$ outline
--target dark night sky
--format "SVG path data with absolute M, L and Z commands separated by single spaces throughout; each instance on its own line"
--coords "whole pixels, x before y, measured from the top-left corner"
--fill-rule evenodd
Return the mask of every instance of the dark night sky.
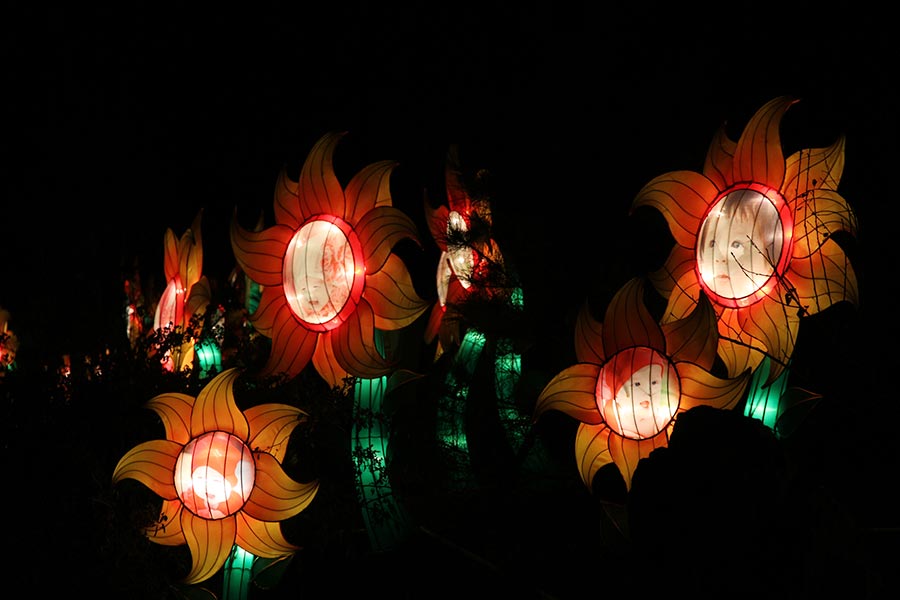
M 518 268 L 548 374 L 571 364 L 574 314 L 587 298 L 601 306 L 628 279 L 662 263 L 670 247 L 664 222 L 646 213 L 628 216 L 632 198 L 649 179 L 674 169 L 701 171 L 708 144 L 723 122 L 735 138 L 758 107 L 778 95 L 799 97 L 781 124 L 786 150 L 825 146 L 846 135 L 846 164 L 839 190 L 858 214 L 859 234 L 845 246 L 858 274 L 861 305 L 843 306 L 803 323 L 795 354 L 797 383 L 851 405 L 855 436 L 871 446 L 854 450 L 874 461 L 849 477 L 855 483 L 884 465 L 893 475 L 865 481 L 867 499 L 878 516 L 897 512 L 886 491 L 899 463 L 891 418 L 899 417 L 892 376 L 898 357 L 895 308 L 898 210 L 892 179 L 897 170 L 897 48 L 883 14 L 822 8 L 808 14 L 777 3 L 730 2 L 728 12 L 668 7 L 657 11 L 634 3 L 600 12 L 580 4 L 532 2 L 502 3 L 329 3 L 329 8 L 279 1 L 229 9 L 162 9 L 156 3 L 131 3 L 129 9 L 70 6 L 33 8 L 22 2 L 3 11 L 3 49 L 2 210 L 4 260 L 0 265 L 0 306 L 9 309 L 23 360 L 57 360 L 61 354 L 98 351 L 109 339 L 124 335 L 122 276 L 136 259 L 146 280 L 163 277 L 162 246 L 166 227 L 180 236 L 203 208 L 204 274 L 221 283 L 235 264 L 226 233 L 234 210 L 249 228 L 262 210 L 271 226 L 274 183 L 283 166 L 295 175 L 313 144 L 328 130 L 348 131 L 335 154 L 335 168 L 344 182 L 369 162 L 396 159 L 392 200 L 418 223 L 424 250 L 406 254 L 422 295 L 432 299 L 436 250 L 423 220 L 423 194 L 443 200 L 443 160 L 450 144 L 459 144 L 464 165 L 492 171 L 495 234 L 506 258 Z

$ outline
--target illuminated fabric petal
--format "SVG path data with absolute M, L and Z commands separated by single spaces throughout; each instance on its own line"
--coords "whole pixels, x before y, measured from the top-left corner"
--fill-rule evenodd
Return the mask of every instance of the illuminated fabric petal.
M 666 350 L 669 357 L 674 361 L 687 361 L 695 363 L 708 371 L 712 369 L 717 355 L 718 337 L 718 332 L 715 325 L 716 321 L 715 311 L 706 295 L 702 293 L 695 308 L 686 318 L 664 324 L 661 326 L 666 342 Z
M 373 163 L 360 170 L 348 183 L 344 192 L 346 206 L 343 214 L 339 215 L 347 222 L 353 224 L 359 223 L 363 216 L 379 206 L 390 206 L 392 201 L 390 191 L 390 176 L 398 162 L 385 160 Z
M 795 152 L 786 160 L 785 179 L 780 191 L 790 198 L 796 198 L 807 191 L 816 190 L 836 190 L 843 172 L 844 164 L 845 136 L 840 136 L 834 144 L 826 148 L 806 149 Z
M 173 475 L 177 458 L 183 449 L 182 445 L 169 440 L 152 440 L 140 444 L 129 451 L 120 459 L 114 470 L 112 479 L 113 484 L 126 478 L 137 480 L 164 499 L 171 500 L 177 497 Z
M 648 457 L 654 449 L 667 446 L 668 440 L 667 430 L 647 439 L 637 440 L 617 435 L 610 435 L 608 439 L 609 455 L 618 468 L 625 481 L 626 488 L 630 489 L 634 472 L 640 460 Z M 590 475 L 592 479 L 596 471 Z
M 692 270 L 682 275 L 673 289 L 671 294 L 668 299 L 666 308 L 661 318 L 660 322 L 664 324 L 675 320 L 684 318 L 693 311 L 702 292 L 701 286 L 692 268 Z M 720 327 L 719 332 L 723 331 Z
M 195 516 L 189 510 L 182 510 L 181 515 L 182 528 L 192 559 L 192 568 L 183 581 L 188 584 L 193 584 L 208 579 L 221 569 L 228 557 L 236 538 L 236 521 L 234 516 L 216 520 L 210 520 Z
M 685 276 L 693 273 L 695 262 L 695 254 L 693 250 L 676 244 L 672 249 L 662 268 L 648 274 L 647 278 L 663 298 L 670 298 L 677 281 L 682 280 Z
M 334 353 L 332 339 L 334 331 L 332 330 L 319 335 L 317 344 L 311 360 L 315 369 L 319 374 L 332 388 L 341 386 L 345 378 L 351 376 L 339 363 Z
M 575 341 L 575 352 L 578 362 L 586 362 L 601 365 L 605 360 L 602 345 L 602 323 L 594 319 L 590 311 L 589 303 L 584 302 L 576 318 Z
M 400 241 L 407 238 L 419 243 L 416 227 L 412 219 L 398 209 L 391 206 L 380 206 L 370 211 L 364 215 L 356 226 L 356 230 L 362 246 L 363 256 L 367 274 L 371 275 L 378 272 L 391 254 L 392 248 Z
M 718 353 L 726 366 L 727 373 L 731 376 L 738 374 L 748 367 L 754 369 L 761 362 L 765 348 L 753 348 L 753 343 L 759 344 L 759 340 L 756 340 L 742 330 L 741 320 L 737 311 L 727 310 L 722 312 L 718 321 L 719 339 Z
M 201 276 L 199 280 L 191 288 L 185 303 L 188 315 L 203 315 L 211 301 L 212 293 L 210 284 L 206 276 Z
M 244 513 L 239 513 L 236 517 L 237 522 L 236 539 L 237 545 L 256 556 L 264 558 L 276 558 L 290 554 L 300 549 L 283 538 L 280 522 L 266 522 L 255 519 Z
M 314 145 L 302 167 L 298 182 L 298 188 L 299 202 L 301 214 L 305 217 L 322 214 L 342 215 L 346 213 L 344 193 L 333 169 L 333 154 L 336 145 L 346 132 L 332 132 L 325 135 Z M 279 218 L 276 211 L 276 220 L 280 223 L 284 222 Z
M 579 473 L 585 485 L 590 489 L 594 478 L 600 468 L 613 462 L 609 441 L 611 430 L 604 424 L 594 425 L 582 424 L 577 428 L 575 443 L 575 455 Z
M 433 303 L 425 329 L 423 333 L 423 340 L 425 344 L 430 344 L 437 336 L 444 317 L 444 307 L 438 302 Z
M 234 381 L 241 372 L 233 368 L 224 371 L 212 379 L 200 392 L 195 402 L 191 417 L 191 438 L 196 437 L 210 431 L 223 431 L 231 434 L 244 441 L 249 440 L 249 426 L 244 415 L 236 405 L 233 390 Z
M 260 296 L 259 303 L 256 310 L 249 318 L 254 328 L 259 332 L 273 339 L 275 328 L 294 325 L 294 318 L 285 300 L 283 289 L 279 286 L 275 287 L 264 287 Z
M 146 407 L 155 411 L 159 416 L 164 426 L 166 434 L 166 439 L 177 442 L 182 445 L 187 444 L 190 439 L 189 425 L 191 412 L 195 401 L 195 397 L 180 393 L 164 393 L 156 396 L 146 403 Z
M 300 373 L 309 362 L 315 351 L 319 337 L 316 333 L 309 330 L 297 323 L 288 305 L 282 302 L 278 308 L 271 331 L 272 346 L 270 355 L 263 370 L 264 374 L 277 374 L 282 373 L 292 377 Z M 262 299 L 259 307 L 253 316 L 259 315 L 261 321 L 266 322 L 267 317 L 271 315 L 273 304 L 263 304 Z M 266 298 L 266 291 L 271 288 L 265 288 L 262 298 Z M 256 320 L 251 317 L 251 321 L 256 325 Z
M 842 231 L 855 235 L 858 227 L 856 217 L 845 199 L 836 192 L 829 190 L 813 190 L 807 196 L 807 201 L 798 206 L 795 216 L 793 261 L 810 257 L 814 253 L 835 233 Z
M 738 377 L 730 379 L 723 379 L 712 375 L 700 366 L 686 362 L 677 362 L 676 367 L 680 377 L 681 397 L 679 408 L 679 412 L 683 412 L 700 405 L 707 405 L 719 409 L 731 409 L 735 407 L 742 397 L 745 391 L 751 375 L 749 370 Z
M 426 222 L 430 233 L 435 242 L 442 253 L 447 253 L 447 224 L 449 217 L 449 208 L 443 204 L 434 209 L 427 199 L 424 202 Z
M 399 329 L 412 323 L 427 310 L 429 303 L 418 296 L 409 272 L 400 258 L 391 253 L 383 269 L 367 278 L 364 296 L 374 312 L 374 327 L 387 331 Z
M 274 200 L 274 211 L 277 224 L 285 226 L 292 232 L 297 230 L 302 224 L 305 219 L 301 212 L 298 191 L 298 184 L 289 177 L 284 169 L 279 174 L 275 189 Z
M 786 276 L 806 314 L 815 314 L 840 301 L 848 301 L 858 305 L 858 287 L 855 271 L 840 246 L 832 240 L 827 240 L 818 252 L 803 260 L 794 259 Z
M 534 420 L 548 410 L 556 410 L 564 413 L 584 423 L 595 425 L 604 421 L 597 407 L 595 396 L 596 387 L 601 368 L 599 365 L 590 363 L 579 363 L 565 369 L 551 379 L 539 395 L 534 411 Z
M 177 546 L 187 544 L 182 528 L 181 521 L 181 512 L 184 506 L 180 499 L 174 500 L 164 500 L 158 523 L 144 529 L 144 533 L 152 542 L 166 546 Z
M 286 475 L 281 465 L 272 455 L 262 452 L 254 452 L 256 470 L 254 487 L 242 510 L 249 516 L 264 521 L 280 521 L 294 516 L 306 508 L 313 500 L 318 490 L 319 485 L 318 481 L 303 483 L 295 481 Z
M 644 346 L 665 351 L 665 339 L 657 322 L 645 307 L 643 300 L 644 287 L 640 279 L 634 278 L 629 281 L 614 295 L 607 309 L 602 330 L 603 348 L 605 356 L 611 356 L 622 349 L 634 346 Z
M 289 405 L 272 403 L 259 405 L 245 409 L 244 414 L 249 424 L 251 435 L 249 443 L 252 450 L 266 452 L 272 455 L 280 462 L 284 458 L 292 431 L 307 418 L 307 413 L 298 408 Z
M 718 190 L 712 182 L 702 174 L 691 171 L 675 171 L 654 178 L 639 191 L 633 202 L 632 210 L 642 206 L 650 206 L 658 210 L 665 217 L 673 237 L 679 245 L 693 249 L 702 220 L 711 204 L 718 194 Z
M 799 327 L 800 314 L 796 307 L 784 306 L 775 302 L 759 302 L 739 312 L 742 332 L 758 341 L 753 345 L 769 353 L 773 359 L 768 383 L 780 376 L 793 353 Z M 757 353 L 751 360 L 750 368 L 755 369 L 763 357 L 761 353 Z M 743 367 L 735 366 L 735 371 L 728 372 L 731 377 L 743 371 Z
M 174 231 L 169 227 L 164 234 L 164 272 L 167 282 L 179 277 L 179 248 Z
M 732 168 L 736 143 L 728 138 L 724 127 L 720 127 L 714 136 L 707 153 L 702 173 L 711 180 L 718 190 L 725 190 L 732 184 Z
M 191 227 L 182 236 L 178 243 L 178 271 L 185 289 L 189 289 L 200 280 L 203 262 L 203 251 L 200 224 L 203 211 L 202 208 L 195 217 Z
M 283 281 L 283 262 L 288 245 L 296 230 L 286 225 L 277 225 L 258 231 L 251 231 L 243 228 L 237 221 L 235 215 L 231 219 L 230 239 L 234 255 L 240 267 L 250 279 L 264 286 L 280 286 Z
M 787 110 L 796 100 L 786 97 L 779 97 L 768 102 L 754 114 L 740 136 L 736 146 L 734 156 L 732 182 L 757 182 L 775 189 L 781 189 L 785 174 L 785 161 L 782 151 L 779 128 L 782 117 Z
M 374 337 L 375 315 L 370 305 L 364 298 L 342 326 L 330 332 L 331 347 L 338 364 L 351 375 L 364 378 L 373 378 L 388 374 L 393 365 L 382 357 L 376 346 Z

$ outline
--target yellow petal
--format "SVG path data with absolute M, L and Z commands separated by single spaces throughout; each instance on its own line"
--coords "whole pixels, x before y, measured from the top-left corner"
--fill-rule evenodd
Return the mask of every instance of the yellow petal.
M 267 522 L 258 520 L 241 511 L 236 516 L 237 525 L 236 538 L 237 545 L 256 556 L 264 558 L 275 558 L 288 555 L 300 548 L 288 542 L 282 534 L 280 522 Z
M 744 333 L 755 341 L 750 343 L 755 347 L 765 349 L 771 358 L 770 373 L 766 385 L 772 382 L 779 377 L 790 360 L 793 353 L 799 328 L 800 314 L 797 310 L 790 306 L 785 306 L 780 302 L 767 298 L 743 309 L 741 324 Z M 753 370 L 757 367 L 758 363 L 753 365 Z
M 654 178 L 639 191 L 632 204 L 632 212 L 640 206 L 651 206 L 660 211 L 667 221 L 673 237 L 679 245 L 691 249 L 695 247 L 697 235 L 703 218 L 711 204 L 720 192 L 713 183 L 702 174 L 691 171 L 675 171 Z
M 197 397 L 191 419 L 191 431 L 192 437 L 196 437 L 204 433 L 212 431 L 223 431 L 231 434 L 244 441 L 249 440 L 249 426 L 245 417 L 236 404 L 233 391 L 234 381 L 242 371 L 232 368 L 223 371 L 207 383 Z
M 304 510 L 313 500 L 318 490 L 319 485 L 318 481 L 304 482 L 297 482 L 287 476 L 279 462 L 273 456 L 266 453 L 254 452 L 256 464 L 256 474 L 254 488 L 242 510 L 248 515 L 259 520 L 271 522 L 287 519 Z
M 681 396 L 678 411 L 683 412 L 700 405 L 705 405 L 720 409 L 731 409 L 735 407 L 742 397 L 750 380 L 750 370 L 735 378 L 723 379 L 715 376 L 699 366 L 689 362 L 679 362 L 674 364 L 680 378 Z
M 583 482 L 589 490 L 592 490 L 593 479 L 599 469 L 613 461 L 609 449 L 609 441 L 612 431 L 604 424 L 583 424 L 578 427 L 575 442 L 575 453 L 576 463 Z
M 235 542 L 236 536 L 236 521 L 234 515 L 222 519 L 210 520 L 195 516 L 187 510 L 183 510 L 181 514 L 182 527 L 192 558 L 192 567 L 184 582 L 188 584 L 194 584 L 209 579 L 221 569 L 228 557 Z
M 834 144 L 826 148 L 806 149 L 793 153 L 786 161 L 785 181 L 780 191 L 789 199 L 798 199 L 808 192 L 814 190 L 837 190 L 844 167 L 844 159 L 845 139 L 842 135 Z
M 344 194 L 340 184 L 333 170 L 333 154 L 336 145 L 346 132 L 330 132 L 319 139 L 310 152 L 302 167 L 298 183 L 298 190 L 301 214 L 306 218 L 313 215 L 324 214 L 340 216 L 346 213 Z
M 792 299 L 791 308 L 797 311 L 798 304 L 797 299 L 804 315 L 816 314 L 838 302 L 845 301 L 858 305 L 858 285 L 854 269 L 840 246 L 830 238 L 822 246 L 819 251 L 804 259 L 793 259 L 785 276 L 797 297 Z
M 250 427 L 250 439 L 249 443 L 252 450 L 266 452 L 273 455 L 279 462 L 284 458 L 291 433 L 298 425 L 306 420 L 308 414 L 296 407 L 284 404 L 270 403 L 258 405 L 248 408 L 244 412 Z
M 380 330 L 387 331 L 399 329 L 412 323 L 428 309 L 430 303 L 418 296 L 409 272 L 401 259 L 395 255 L 391 254 L 381 270 L 367 277 L 364 295 L 374 312 L 374 326 Z
M 152 526 L 145 528 L 143 533 L 153 542 L 161 545 L 170 546 L 175 546 L 187 544 L 182 528 L 181 521 L 181 511 L 184 510 L 184 506 L 180 499 L 164 501 L 158 522 Z
M 763 184 L 777 190 L 782 189 L 785 173 L 785 162 L 780 137 L 780 123 L 785 111 L 797 101 L 788 97 L 779 97 L 768 102 L 756 112 L 749 122 L 738 140 L 734 155 L 732 181 L 737 182 L 754 182 Z
M 201 277 L 203 261 L 202 239 L 200 226 L 203 210 L 200 209 L 194 219 L 191 228 L 186 231 L 179 242 L 179 273 L 186 289 L 190 289 Z
M 724 309 L 721 314 L 718 321 L 719 339 L 718 353 L 726 367 L 726 371 L 729 377 L 736 377 L 747 369 L 755 370 L 764 357 L 766 350 L 761 341 L 744 332 L 738 311 L 734 309 Z
M 687 317 L 661 325 L 666 341 L 666 354 L 673 361 L 690 361 L 708 370 L 712 369 L 717 355 L 718 337 L 718 331 L 716 327 L 716 313 L 706 294 L 701 293 L 697 304 L 694 309 Z
M 669 299 L 677 282 L 686 275 L 693 274 L 696 261 L 695 250 L 678 245 L 674 245 L 662 268 L 648 274 L 648 279 L 661 297 Z
M 613 297 L 606 311 L 602 332 L 604 355 L 610 357 L 623 349 L 635 346 L 644 346 L 663 351 L 665 347 L 665 339 L 661 329 L 655 318 L 647 310 L 643 300 L 644 289 L 643 280 L 639 278 L 633 278 L 624 284 Z
M 133 448 L 120 459 L 113 472 L 112 480 L 113 484 L 125 478 L 135 479 L 145 485 L 155 493 L 164 499 L 171 500 L 177 498 L 174 482 L 174 471 L 177 458 L 183 449 L 183 445 L 169 440 L 152 440 L 143 443 Z
M 250 279 L 261 285 L 269 287 L 281 286 L 283 279 L 283 264 L 288 245 L 296 230 L 286 225 L 278 225 L 259 231 L 252 231 L 245 229 L 239 224 L 236 213 L 231 218 L 230 237 L 231 247 L 237 262 L 240 267 Z
M 719 128 L 710 145 L 703 170 L 703 174 L 711 180 L 718 190 L 725 190 L 733 185 L 733 162 L 736 143 L 729 139 L 724 126 Z
M 575 352 L 578 362 L 592 363 L 601 365 L 606 361 L 602 345 L 602 323 L 592 317 L 589 302 L 583 302 L 576 319 L 575 338 Z
M 186 313 L 185 317 L 189 320 L 193 315 L 202 316 L 206 310 L 211 301 L 212 295 L 211 287 L 208 278 L 202 275 L 197 282 L 191 286 L 186 303 Z
M 160 394 L 154 397 L 146 403 L 146 407 L 155 411 L 160 417 L 164 426 L 167 439 L 185 446 L 191 439 L 189 428 L 191 414 L 195 400 L 195 398 L 186 394 L 173 392 Z
M 347 222 L 355 226 L 363 215 L 371 211 L 378 206 L 390 206 L 392 202 L 390 191 L 390 176 L 397 163 L 393 161 L 379 161 L 365 167 L 355 175 L 347 185 L 344 195 L 346 204 L 345 211 L 341 216 Z
M 419 244 L 418 232 L 414 222 L 403 212 L 393 206 L 380 206 L 364 214 L 354 228 L 360 240 L 367 275 L 375 274 L 382 268 L 395 245 L 402 240 L 409 239 Z
M 338 328 L 330 332 L 331 348 L 339 366 L 352 375 L 363 378 L 373 378 L 388 374 L 393 366 L 393 361 L 385 359 L 377 349 L 374 336 L 375 330 L 375 318 L 373 310 L 365 298 L 362 298 L 355 311 L 350 314 L 345 322 Z
M 855 235 L 858 227 L 856 217 L 846 200 L 835 191 L 827 190 L 812 190 L 805 198 L 805 202 L 798 202 L 794 216 L 796 220 L 793 231 L 793 259 L 807 258 L 822 247 L 826 240 L 830 239 L 833 234 L 842 231 Z
M 686 317 L 693 311 L 702 292 L 702 289 L 693 270 L 683 274 L 673 289 L 664 312 L 659 321 L 664 324 L 678 319 L 682 319 Z
M 654 449 L 667 446 L 668 442 L 667 432 L 664 431 L 648 439 L 636 440 L 613 433 L 611 433 L 607 444 L 612 461 L 616 464 L 624 479 L 627 489 L 630 489 L 634 472 L 640 460 L 649 456 Z
M 562 412 L 584 423 L 593 424 L 598 424 L 602 422 L 602 417 L 596 403 L 595 393 L 598 377 L 601 369 L 600 365 L 589 363 L 579 363 L 567 368 L 551 379 L 541 392 L 536 402 L 533 419 L 537 420 L 546 410 L 554 410 Z

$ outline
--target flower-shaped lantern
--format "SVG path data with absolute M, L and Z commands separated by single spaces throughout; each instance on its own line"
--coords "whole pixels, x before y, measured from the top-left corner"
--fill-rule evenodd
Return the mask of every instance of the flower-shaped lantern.
M 158 523 L 144 530 L 151 541 L 168 546 L 188 544 L 192 559 L 192 566 L 184 581 L 191 584 L 206 580 L 222 568 L 236 545 L 258 557 L 273 558 L 289 556 L 298 549 L 282 535 L 280 523 L 304 510 L 317 494 L 318 481 L 299 483 L 290 478 L 281 467 L 291 433 L 307 416 L 301 409 L 281 404 L 262 404 L 241 411 L 235 402 L 233 386 L 240 371 L 229 369 L 214 377 L 195 398 L 181 393 L 165 393 L 152 398 L 146 405 L 159 415 L 165 427 L 166 439 L 144 442 L 128 452 L 120 459 L 113 473 L 113 483 L 129 478 L 139 481 L 164 499 Z
M 759 367 L 765 357 L 772 359 L 766 383 L 774 382 L 784 371 L 792 355 L 801 318 L 819 312 L 842 300 L 857 303 L 857 281 L 851 265 L 833 235 L 841 230 L 855 235 L 857 224 L 853 212 L 837 190 L 844 166 L 844 137 L 828 147 L 800 150 L 784 159 L 779 130 L 783 115 L 796 100 L 781 96 L 768 102 L 753 115 L 736 143 L 729 139 L 722 127 L 710 146 L 702 173 L 678 170 L 656 177 L 640 190 L 631 207 L 652 206 L 664 214 L 676 244 L 661 269 L 650 278 L 668 304 L 661 322 L 679 320 L 692 311 L 702 293 L 710 299 L 718 316 L 719 352 L 731 376 Z
M 297 376 L 311 360 L 318 373 L 332 386 L 339 386 L 348 375 L 366 378 L 381 377 L 392 370 L 391 361 L 380 354 L 375 341 L 375 330 L 395 330 L 410 324 L 427 309 L 427 303 L 418 296 L 404 262 L 391 250 L 403 237 L 419 242 L 413 221 L 391 203 L 390 175 L 396 163 L 389 161 L 377 161 L 358 172 L 343 189 L 332 168 L 333 151 L 344 133 L 328 133 L 314 145 L 295 183 L 283 171 L 277 184 L 274 205 L 276 225 L 259 231 L 248 231 L 232 218 L 231 243 L 240 268 L 263 288 L 258 307 L 249 317 L 255 329 L 272 340 L 272 351 L 262 373 Z
M 211 300 L 211 289 L 207 277 L 201 274 L 203 259 L 201 228 L 202 208 L 196 215 L 190 228 L 177 240 L 172 228 L 168 228 L 164 237 L 164 271 L 167 284 L 157 304 L 153 326 L 154 332 L 181 333 L 183 341 L 171 350 L 167 350 L 162 358 L 163 367 L 169 371 L 179 371 L 193 367 L 195 341 L 199 331 L 193 330 L 197 320 L 202 318 Z
M 576 327 L 576 356 L 579 362 L 553 377 L 539 395 L 534 412 L 535 421 L 547 410 L 560 411 L 580 421 L 575 440 L 575 452 L 580 475 L 586 486 L 593 490 L 593 480 L 599 469 L 612 462 L 617 466 L 628 488 L 639 460 L 648 456 L 653 449 L 666 446 L 677 415 L 701 404 L 728 410 L 738 403 L 747 386 L 749 371 L 736 378 L 722 379 L 711 373 L 716 356 L 715 314 L 709 301 L 701 293 L 694 310 L 682 319 L 659 326 L 643 303 L 644 283 L 639 279 L 631 279 L 616 293 L 608 307 L 602 324 L 593 319 L 586 304 L 578 315 Z

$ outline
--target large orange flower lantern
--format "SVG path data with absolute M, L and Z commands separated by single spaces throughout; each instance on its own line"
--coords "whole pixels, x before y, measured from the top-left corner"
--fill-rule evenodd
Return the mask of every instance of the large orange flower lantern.
M 767 383 L 775 381 L 783 372 L 792 356 L 801 317 L 817 313 L 840 301 L 857 302 L 857 281 L 851 265 L 833 235 L 841 230 L 855 235 L 857 226 L 853 211 L 837 191 L 844 165 L 844 137 L 827 148 L 803 149 L 784 159 L 779 132 L 781 118 L 796 99 L 781 96 L 765 104 L 753 116 L 736 143 L 728 138 L 723 127 L 712 142 L 702 172 L 676 171 L 656 177 L 640 190 L 631 207 L 652 206 L 664 214 L 676 244 L 663 267 L 650 278 L 668 302 L 662 323 L 682 318 L 693 309 L 702 293 L 711 300 L 718 316 L 719 352 L 731 376 L 758 367 L 765 357 L 772 358 Z
M 260 231 L 247 231 L 233 218 L 230 237 L 235 256 L 242 270 L 263 288 L 259 305 L 249 318 L 256 330 L 272 339 L 272 351 L 262 373 L 297 376 L 311 360 L 316 370 L 331 386 L 339 386 L 348 375 L 366 378 L 380 377 L 391 371 L 392 363 L 380 354 L 375 341 L 375 330 L 395 330 L 410 324 L 427 309 L 427 303 L 417 295 L 405 264 L 391 250 L 403 237 L 419 242 L 413 221 L 391 204 L 390 175 L 396 164 L 390 161 L 377 161 L 358 172 L 343 190 L 332 168 L 333 151 L 344 133 L 328 133 L 316 143 L 305 162 L 295 183 L 283 171 L 277 185 L 274 204 L 276 225 Z
M 177 371 L 193 368 L 195 337 L 191 325 L 193 321 L 203 316 L 211 300 L 211 289 L 207 278 L 202 273 L 203 255 L 201 231 L 200 227 L 202 214 L 201 209 L 195 217 L 191 226 L 178 240 L 171 228 L 167 229 L 164 238 L 164 271 L 167 284 L 157 304 L 153 326 L 154 332 L 174 332 L 183 334 L 183 342 L 170 351 L 165 352 L 162 360 L 164 368 L 169 371 Z
M 608 307 L 602 324 L 594 320 L 586 304 L 578 315 L 576 330 L 576 356 L 579 362 L 553 377 L 539 395 L 534 412 L 535 419 L 548 410 L 560 411 L 580 421 L 575 440 L 575 452 L 580 475 L 586 486 L 593 490 L 593 480 L 599 469 L 612 462 L 617 466 L 628 488 L 638 462 L 656 448 L 666 446 L 677 415 L 695 406 L 706 405 L 721 409 L 732 409 L 741 399 L 750 376 L 749 371 L 728 380 L 711 374 L 716 356 L 715 312 L 704 294 L 700 295 L 693 311 L 681 319 L 659 326 L 643 303 L 644 283 L 639 279 L 631 279 L 616 293 Z
M 151 541 L 168 546 L 188 544 L 193 564 L 184 582 L 192 584 L 211 578 L 225 563 L 236 545 L 258 557 L 273 558 L 288 556 L 298 549 L 281 534 L 280 522 L 299 513 L 311 503 L 318 489 L 318 482 L 298 483 L 287 475 L 281 466 L 291 432 L 307 417 L 299 408 L 280 404 L 261 404 L 241 412 L 236 405 L 233 388 L 240 371 L 229 369 L 214 377 L 195 398 L 181 393 L 160 394 L 146 404 L 159 415 L 165 427 L 166 439 L 144 442 L 126 453 L 114 469 L 113 483 L 129 478 L 138 480 L 164 499 L 158 523 L 144 530 Z

